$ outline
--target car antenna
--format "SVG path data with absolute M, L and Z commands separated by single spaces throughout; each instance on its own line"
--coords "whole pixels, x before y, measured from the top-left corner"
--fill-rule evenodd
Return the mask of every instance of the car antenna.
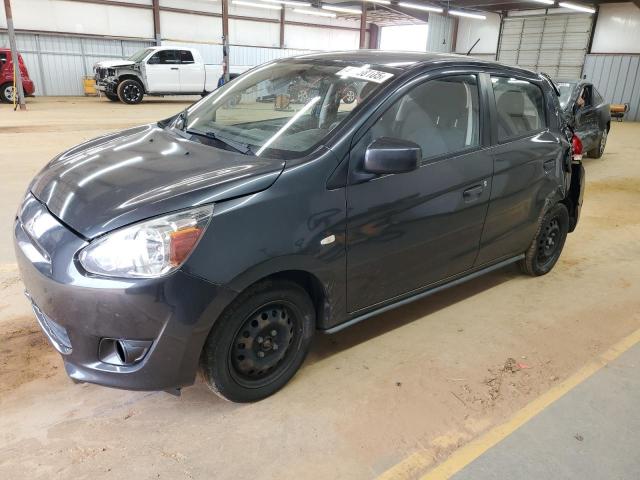
M 466 55 L 469 56 L 471 52 L 479 42 L 480 40 L 480 38 L 479 37 L 476 41 L 467 52 Z

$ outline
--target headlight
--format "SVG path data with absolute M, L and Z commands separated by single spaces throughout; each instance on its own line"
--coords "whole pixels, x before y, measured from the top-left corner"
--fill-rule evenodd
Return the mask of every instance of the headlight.
M 92 242 L 80 252 L 79 261 L 86 271 L 103 276 L 134 278 L 150 278 L 165 275 L 179 268 L 189 256 L 208 225 L 214 206 L 206 206 L 142 222 L 113 232 Z

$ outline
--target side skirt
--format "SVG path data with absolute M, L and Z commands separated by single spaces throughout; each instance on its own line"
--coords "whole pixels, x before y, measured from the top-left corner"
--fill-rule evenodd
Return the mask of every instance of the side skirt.
M 518 255 L 481 269 L 446 283 L 402 299 L 369 312 L 361 315 L 323 331 L 323 333 L 332 334 L 340 331 L 369 318 L 404 305 L 426 297 L 446 289 L 453 287 L 471 280 L 493 271 L 514 263 L 524 258 L 524 254 Z

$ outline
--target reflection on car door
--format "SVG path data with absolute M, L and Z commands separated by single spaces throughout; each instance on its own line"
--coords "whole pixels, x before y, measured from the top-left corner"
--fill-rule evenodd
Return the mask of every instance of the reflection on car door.
M 519 78 L 492 75 L 491 80 L 493 96 L 495 100 L 492 111 L 495 145 L 490 149 L 495 159 L 492 193 L 479 253 L 476 264 L 481 265 L 523 253 L 529 246 L 538 226 L 540 215 L 544 210 L 547 198 L 555 192 L 563 174 L 562 165 L 563 146 L 557 134 L 551 132 L 547 126 L 552 122 L 558 122 L 557 118 L 547 118 L 543 90 L 534 82 Z
M 159 50 L 149 58 L 145 65 L 145 71 L 147 82 L 147 87 L 149 92 L 178 92 L 180 88 L 179 67 L 179 59 L 177 50 Z
M 350 183 L 347 189 L 348 220 L 347 231 L 347 298 L 349 311 L 353 312 L 445 279 L 471 268 L 477 255 L 491 187 L 492 157 L 482 148 L 480 99 L 477 75 L 460 74 L 414 83 L 405 87 L 384 104 L 390 107 L 370 125 L 364 125 L 366 133 L 358 132 L 350 157 Z M 389 137 L 413 141 L 422 148 L 423 162 L 417 170 L 402 174 L 379 176 L 363 174 L 361 168 L 367 146 L 376 138 Z

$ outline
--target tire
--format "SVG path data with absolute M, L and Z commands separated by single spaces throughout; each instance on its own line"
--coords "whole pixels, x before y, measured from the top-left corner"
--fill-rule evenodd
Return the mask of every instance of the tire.
M 117 94 L 112 93 L 108 92 L 105 92 L 105 96 L 111 101 L 116 102 L 120 101 L 120 100 Z
M 216 321 L 205 343 L 200 362 L 204 379 L 212 391 L 223 398 L 235 402 L 252 402 L 268 397 L 283 387 L 294 375 L 305 359 L 315 328 L 315 308 L 309 296 L 298 284 L 284 280 L 267 280 L 254 285 L 241 294 Z
M 353 87 L 349 87 L 344 91 L 343 95 L 342 100 L 345 104 L 350 104 L 354 102 L 357 98 L 357 93 Z
M 13 99 L 16 93 L 12 83 L 6 83 L 0 86 L 0 102 L 5 103 L 13 103 Z
M 144 96 L 144 89 L 142 85 L 139 81 L 131 79 L 125 79 L 118 84 L 117 91 L 117 95 L 121 102 L 128 104 L 139 104 L 142 100 Z
M 532 276 L 540 276 L 546 274 L 553 268 L 560 256 L 568 233 L 570 220 L 567 208 L 564 204 L 558 203 L 546 212 L 541 221 L 535 236 L 529 248 L 525 253 L 525 258 L 518 263 L 523 272 Z
M 606 126 L 601 135 L 597 146 L 593 149 L 588 152 L 588 156 L 597 159 L 603 156 L 608 136 L 608 130 L 609 130 Z

